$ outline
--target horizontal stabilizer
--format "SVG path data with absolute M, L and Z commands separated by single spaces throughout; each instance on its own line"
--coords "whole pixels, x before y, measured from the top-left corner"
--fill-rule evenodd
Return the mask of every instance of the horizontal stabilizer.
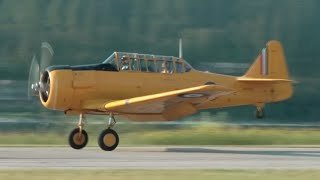
M 291 83 L 294 81 L 287 79 L 275 79 L 259 78 L 253 78 L 239 77 L 237 80 L 240 82 L 262 82 L 266 83 L 264 82 L 276 83 L 287 82 Z

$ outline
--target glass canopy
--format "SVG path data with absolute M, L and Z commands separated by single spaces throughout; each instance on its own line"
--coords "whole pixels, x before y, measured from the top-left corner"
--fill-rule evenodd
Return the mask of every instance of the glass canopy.
M 130 53 L 124 52 L 114 52 L 102 63 L 105 64 L 111 64 L 115 66 L 120 71 L 138 71 L 143 72 L 166 73 L 181 73 L 188 72 L 193 69 L 192 68 L 186 61 L 181 58 L 179 58 L 171 56 L 167 56 L 147 54 Z

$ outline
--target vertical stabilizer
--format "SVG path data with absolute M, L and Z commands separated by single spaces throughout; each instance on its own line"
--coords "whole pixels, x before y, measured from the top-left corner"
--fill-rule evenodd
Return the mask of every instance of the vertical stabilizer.
M 277 41 L 269 41 L 267 44 L 266 48 L 263 48 L 260 54 L 256 59 L 254 63 L 247 72 L 244 76 L 244 77 L 249 78 L 260 78 L 281 79 L 289 79 L 289 75 L 283 50 L 281 43 Z

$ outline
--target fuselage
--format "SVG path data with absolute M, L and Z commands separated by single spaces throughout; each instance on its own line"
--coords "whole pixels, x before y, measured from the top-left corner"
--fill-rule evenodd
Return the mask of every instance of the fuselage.
M 81 70 L 63 69 L 57 69 L 49 72 L 51 82 L 50 91 L 50 95 L 47 101 L 42 101 L 43 105 L 50 109 L 65 111 L 86 111 L 82 106 L 85 102 L 92 101 L 100 101 L 105 102 L 126 99 L 186 88 L 212 83 L 234 89 L 234 93 L 207 102 L 197 107 L 199 109 L 207 109 L 221 107 L 225 107 L 245 105 L 255 105 L 261 103 L 267 103 L 280 101 L 289 98 L 281 92 L 289 84 L 276 84 L 268 85 L 260 83 L 252 84 L 238 82 L 237 77 L 203 72 L 192 70 L 188 72 L 172 74 L 154 73 L 127 71 L 119 71 L 121 72 L 111 71 Z

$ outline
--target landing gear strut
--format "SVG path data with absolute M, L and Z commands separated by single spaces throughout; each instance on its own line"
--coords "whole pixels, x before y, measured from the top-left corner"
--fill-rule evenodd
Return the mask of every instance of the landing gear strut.
M 255 112 L 256 118 L 260 119 L 264 118 L 264 113 L 265 115 L 264 110 L 264 108 L 262 107 L 257 106 L 256 113 Z
M 84 148 L 87 144 L 88 140 L 88 136 L 87 132 L 83 129 L 84 123 L 84 115 L 82 114 L 80 114 L 79 122 L 78 124 L 78 128 L 73 129 L 69 135 L 68 141 L 70 146 L 75 149 L 80 149 Z
M 108 124 L 108 128 L 102 131 L 98 139 L 98 144 L 101 149 L 107 151 L 112 151 L 118 146 L 119 142 L 119 137 L 117 133 L 112 129 L 111 129 L 116 123 L 116 122 L 112 113 L 110 113 L 109 121 Z

